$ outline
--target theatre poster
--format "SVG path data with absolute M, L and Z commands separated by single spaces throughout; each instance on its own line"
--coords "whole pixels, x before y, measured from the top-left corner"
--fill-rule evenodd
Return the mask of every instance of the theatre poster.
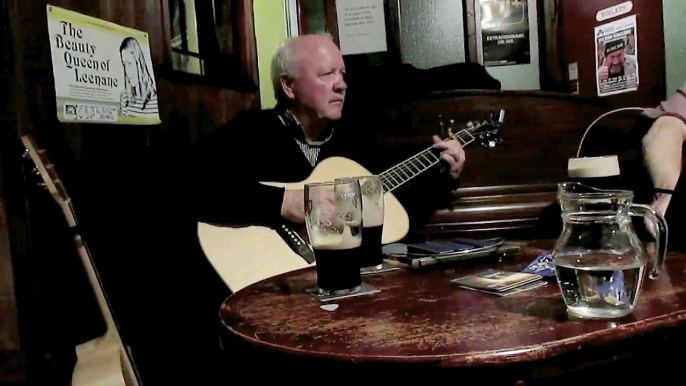
M 639 87 L 639 72 L 638 55 L 636 14 L 618 20 L 595 27 L 594 31 L 596 52 L 596 81 L 598 96 L 606 96 L 634 91 Z
M 53 6 L 47 5 L 47 16 L 53 71 L 55 82 L 57 117 L 61 122 L 86 123 L 101 123 L 135 125 L 160 124 L 158 106 L 157 87 L 153 70 L 147 33 L 121 26 L 105 21 Z
M 485 67 L 525 64 L 531 63 L 530 31 L 527 0 L 479 0 L 476 4 L 480 22 L 476 25 L 482 62 Z

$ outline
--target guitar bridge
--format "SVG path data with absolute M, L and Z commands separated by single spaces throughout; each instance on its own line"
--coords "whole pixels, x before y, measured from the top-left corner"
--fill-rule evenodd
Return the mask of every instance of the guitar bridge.
M 315 259 L 314 254 L 308 244 L 299 234 L 288 227 L 283 224 L 276 229 L 277 232 L 293 251 L 303 258 L 309 264 L 315 263 Z

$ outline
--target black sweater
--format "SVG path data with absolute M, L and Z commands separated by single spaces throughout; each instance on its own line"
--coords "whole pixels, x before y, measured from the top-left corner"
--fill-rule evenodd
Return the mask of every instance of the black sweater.
M 314 170 L 293 137 L 301 135 L 299 127 L 284 126 L 276 110 L 245 110 L 227 124 L 217 129 L 194 145 L 186 172 L 191 216 L 198 221 L 214 223 L 259 224 L 274 226 L 284 221 L 280 214 L 285 189 L 264 185 L 259 182 L 297 182 L 305 180 Z M 438 209 L 448 203 L 451 192 L 458 184 L 437 166 L 421 174 L 393 192 L 410 216 L 411 228 L 422 225 Z M 380 153 L 371 137 L 366 135 L 363 127 L 339 121 L 334 125 L 334 133 L 330 140 L 322 145 L 317 164 L 328 157 L 341 156 L 355 161 L 376 175 L 394 165 L 399 155 L 389 155 L 387 149 Z M 430 137 L 425 145 L 415 152 L 401 155 L 403 160 L 430 146 Z

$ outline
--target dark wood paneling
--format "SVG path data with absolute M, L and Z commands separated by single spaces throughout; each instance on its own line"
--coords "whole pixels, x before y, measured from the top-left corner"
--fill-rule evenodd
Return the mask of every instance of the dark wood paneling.
M 565 94 L 530 91 L 501 91 L 470 90 L 466 91 L 438 92 L 423 96 L 417 100 L 405 103 L 395 108 L 398 122 L 387 135 L 395 137 L 396 143 L 404 138 L 414 141 L 426 141 L 427 135 L 439 134 L 438 115 L 442 115 L 444 120 L 454 119 L 457 126 L 462 128 L 470 120 L 485 120 L 490 112 L 499 109 L 506 110 L 505 121 L 501 128 L 503 143 L 492 149 L 483 147 L 475 143 L 467 147 L 467 161 L 461 180 L 464 187 L 556 182 L 566 178 L 567 159 L 576 154 L 579 142 L 588 125 L 608 108 L 604 101 L 571 96 Z
M 595 119 L 612 107 L 607 100 L 596 98 L 585 98 L 562 93 L 531 91 L 503 91 L 467 90 L 463 91 L 437 92 L 409 97 L 403 102 L 393 103 L 379 102 L 386 118 L 392 121 L 386 130 L 377 128 L 378 140 L 382 147 L 416 148 L 421 144 L 429 145 L 428 139 L 434 134 L 440 134 L 438 118 L 441 114 L 444 122 L 453 118 L 458 130 L 471 120 L 484 121 L 492 110 L 502 109 L 506 111 L 504 124 L 500 127 L 502 143 L 493 148 L 487 148 L 475 143 L 466 146 L 467 160 L 460 179 L 462 185 L 453 195 L 453 199 L 449 206 L 436 212 L 429 222 L 420 232 L 426 238 L 446 237 L 452 235 L 475 237 L 507 236 L 521 238 L 534 238 L 537 224 L 544 211 L 556 202 L 556 184 L 566 180 L 568 159 L 576 156 L 584 132 Z M 581 155 L 618 154 L 621 166 L 636 161 L 638 149 L 635 136 L 631 133 L 636 112 L 625 112 L 608 116 L 597 124 L 585 139 Z
M 64 372 L 58 377 L 64 379 L 70 376 L 69 359 L 74 350 L 61 344 L 57 347 L 53 342 L 71 338 L 50 333 L 61 327 L 51 322 L 51 328 L 45 327 L 45 310 L 60 304 L 45 304 L 44 295 L 54 288 L 56 293 L 70 286 L 53 284 L 55 280 L 70 280 L 71 276 L 61 276 L 50 271 L 50 260 L 55 264 L 62 259 L 70 265 L 73 251 L 56 241 L 70 242 L 69 235 L 46 237 L 52 233 L 50 227 L 60 220 L 53 202 L 44 196 L 41 201 L 29 186 L 30 169 L 22 167 L 19 134 L 33 132 L 59 169 L 64 164 L 57 161 L 74 160 L 80 169 L 101 172 L 103 180 L 92 191 L 103 195 L 96 197 L 102 207 L 128 209 L 120 192 L 136 197 L 136 184 L 126 180 L 129 172 L 139 168 L 139 155 L 151 153 L 152 148 L 168 150 L 172 154 L 177 155 L 200 137 L 228 121 L 242 110 L 259 107 L 259 94 L 235 91 L 206 84 L 195 84 L 180 80 L 167 70 L 171 66 L 169 16 L 166 0 L 10 0 L 0 2 L 3 14 L 7 14 L 7 22 L 2 24 L 3 62 L 0 73 L 3 114 L 0 114 L 0 165 L 2 184 L 5 189 L 6 206 L 17 297 L 22 350 L 28 351 L 34 374 L 46 382 L 55 382 L 53 371 Z M 137 126 L 61 123 L 56 118 L 54 80 L 48 35 L 46 7 L 47 3 L 149 33 L 151 54 L 157 82 L 161 124 L 153 126 Z M 89 229 L 112 243 L 110 256 L 98 254 L 99 262 L 110 259 L 109 266 L 125 266 L 119 258 L 126 258 L 122 251 L 132 248 L 129 217 L 138 220 L 137 214 L 109 209 L 99 214 L 111 228 Z M 240 0 L 239 17 L 242 66 L 252 80 L 257 83 L 257 64 L 251 0 Z M 122 282 L 122 277 L 103 268 L 101 272 L 107 290 L 111 289 L 111 277 Z M 13 368 L 22 369 L 15 356 L 3 356 L 0 361 L 11 360 Z M 124 298 L 110 294 L 114 307 Z M 135 265 L 128 264 L 123 270 L 133 274 Z M 92 249 L 107 252 L 107 244 Z M 3 323 L 10 323 L 2 308 Z M 61 150 L 66 150 L 62 157 L 55 156 Z M 74 299 L 65 300 L 73 308 Z M 61 335 L 69 335 L 71 331 L 62 331 Z M 64 316 L 60 323 L 70 320 Z
M 139 146 L 146 146 L 158 141 L 184 146 L 193 142 L 201 135 L 226 122 L 242 110 L 259 107 L 259 95 L 255 93 L 243 93 L 209 86 L 180 83 L 166 77 L 167 71 L 157 77 L 162 125 L 150 127 L 137 127 L 124 129 L 120 126 L 65 124 L 58 125 L 71 141 L 77 158 L 84 145 L 84 130 L 99 132 L 88 136 L 123 137 L 128 143 L 135 142 Z M 21 90 L 17 95 L 26 95 L 26 98 L 17 97 L 15 111 L 21 123 L 18 128 L 22 132 L 32 130 L 53 130 L 57 124 L 54 103 L 55 97 L 45 10 L 46 0 L 9 0 L 9 9 L 12 16 L 12 31 L 15 42 L 22 42 L 15 46 L 15 65 L 18 71 L 13 83 L 14 90 Z M 156 69 L 169 67 L 170 53 L 168 14 L 165 0 L 136 1 L 132 0 L 94 2 L 86 0 L 56 0 L 50 4 L 116 23 L 125 26 L 149 32 L 152 61 Z M 252 79 L 257 80 L 255 37 L 253 32 L 241 35 L 241 42 L 246 45 L 243 56 Z M 242 22 L 247 30 L 253 31 L 252 20 L 252 1 L 245 1 L 238 11 L 245 17 Z
M 537 0 L 539 34 L 539 49 L 540 87 L 542 91 L 550 91 L 565 92 L 570 91 L 567 82 L 567 68 L 564 61 L 563 49 L 564 49 L 562 30 L 562 13 L 561 0 Z
M 637 16 L 637 42 L 639 74 L 639 85 L 637 91 L 619 94 L 607 97 L 609 101 L 618 106 L 635 106 L 648 107 L 658 105 L 665 97 L 665 55 L 662 5 L 661 1 L 647 0 L 633 0 L 633 9 L 629 14 L 599 23 L 596 19 L 597 11 L 621 3 L 616 0 L 598 0 L 594 1 L 561 1 L 564 22 L 563 27 L 563 36 L 564 56 L 566 64 L 578 62 L 580 95 L 588 97 L 597 96 L 596 83 L 596 73 L 594 27 L 634 14 Z
M 20 338 L 17 293 L 24 291 L 24 281 L 16 277 L 15 273 L 20 256 L 25 256 L 25 249 L 22 244 L 26 232 L 12 231 L 18 218 L 17 213 L 22 213 L 21 201 L 12 185 L 8 185 L 8 181 L 15 181 L 20 171 L 19 164 L 11 165 L 6 162 L 17 154 L 12 153 L 11 142 L 13 138 L 7 131 L 2 129 L 10 126 L 10 102 L 12 95 L 10 80 L 14 73 L 12 62 L 12 49 L 11 32 L 9 28 L 9 19 L 8 10 L 4 2 L 0 2 L 0 44 L 3 48 L 0 52 L 0 384 L 7 382 L 19 382 L 25 379 L 25 363 L 22 352 L 23 346 Z
M 422 231 L 430 238 L 437 238 L 447 235 L 460 234 L 480 238 L 497 235 L 502 236 L 506 234 L 515 238 L 526 238 L 527 232 L 529 237 L 538 224 L 539 218 L 545 209 L 556 202 L 556 195 L 557 185 L 553 183 L 546 184 L 511 185 L 488 187 L 462 188 L 455 192 L 450 207 L 437 211 Z
M 464 0 L 464 14 L 466 38 L 465 40 L 467 56 L 466 61 L 471 62 L 478 62 L 477 32 L 476 25 L 476 14 L 475 7 L 476 0 Z
M 325 7 L 326 27 L 327 32 L 331 33 L 337 45 L 340 45 L 338 26 L 337 13 L 336 4 L 336 0 L 324 0 Z

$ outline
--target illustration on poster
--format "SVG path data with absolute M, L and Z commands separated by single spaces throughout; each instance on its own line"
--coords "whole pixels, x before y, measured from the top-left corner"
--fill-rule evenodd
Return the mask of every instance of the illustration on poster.
M 639 82 L 638 57 L 636 16 L 632 15 L 595 28 L 596 48 L 596 79 L 598 96 L 607 96 L 637 90 Z
M 62 8 L 46 5 L 50 46 L 55 89 L 57 118 L 63 122 L 104 123 L 131 125 L 148 125 L 160 123 L 157 90 L 150 52 L 149 37 L 146 32 L 133 29 Z

